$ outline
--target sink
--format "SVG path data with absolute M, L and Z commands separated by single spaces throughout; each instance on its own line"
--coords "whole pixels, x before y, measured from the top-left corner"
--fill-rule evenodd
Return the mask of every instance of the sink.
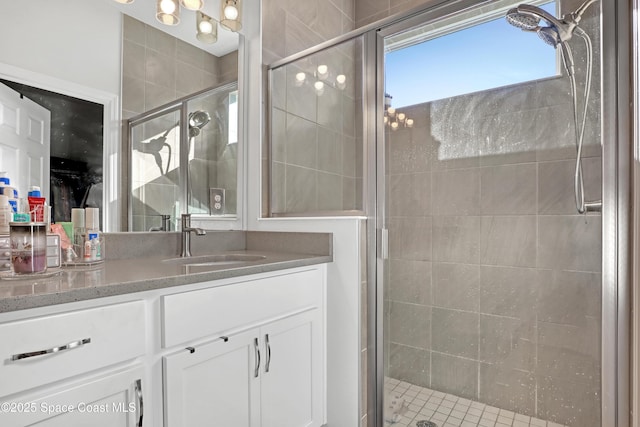
M 267 257 L 260 255 L 238 254 L 219 254 L 217 255 L 212 255 L 198 256 L 174 258 L 162 260 L 162 262 L 167 264 L 191 266 L 213 266 L 222 265 L 241 264 L 264 260 Z

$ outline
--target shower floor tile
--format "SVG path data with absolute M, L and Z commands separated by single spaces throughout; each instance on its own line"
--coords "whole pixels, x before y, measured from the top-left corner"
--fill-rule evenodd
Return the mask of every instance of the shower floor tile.
M 385 427 L 415 427 L 417 422 L 423 420 L 435 422 L 438 427 L 566 427 L 559 424 L 520 414 L 488 405 L 418 386 L 391 378 L 385 378 L 385 395 L 392 395 L 404 400 L 404 412 L 397 422 L 385 422 Z

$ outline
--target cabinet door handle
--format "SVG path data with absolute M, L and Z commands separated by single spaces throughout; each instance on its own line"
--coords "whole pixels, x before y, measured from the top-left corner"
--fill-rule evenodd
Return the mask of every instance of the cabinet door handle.
M 135 381 L 135 390 L 138 401 L 138 407 L 139 417 L 136 424 L 136 427 L 143 427 L 144 405 L 143 398 L 142 385 L 142 381 L 143 380 L 139 379 Z
M 257 378 L 259 375 L 260 359 L 261 359 L 259 347 L 258 338 L 254 338 L 254 349 L 256 357 L 256 361 L 254 375 Z
M 23 359 L 39 356 L 55 353 L 67 350 L 71 350 L 83 346 L 83 345 L 91 343 L 91 338 L 87 338 L 76 341 L 63 345 L 43 350 L 36 351 L 17 354 L 11 356 L 10 361 L 17 361 Z
M 269 340 L 269 335 L 265 333 L 266 352 L 265 371 L 265 373 L 268 373 L 269 371 L 271 356 L 271 352 Z

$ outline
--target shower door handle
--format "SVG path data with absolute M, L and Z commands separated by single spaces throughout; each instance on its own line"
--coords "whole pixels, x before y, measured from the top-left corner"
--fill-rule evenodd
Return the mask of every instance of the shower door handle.
M 379 253 L 379 257 L 384 260 L 389 259 L 389 230 L 386 228 L 382 228 L 378 230 L 378 241 L 380 242 Z

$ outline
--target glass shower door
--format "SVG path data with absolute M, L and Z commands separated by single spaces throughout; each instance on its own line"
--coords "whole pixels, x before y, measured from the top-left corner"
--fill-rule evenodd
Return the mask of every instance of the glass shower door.
M 383 425 L 426 426 L 428 420 L 439 426 L 597 426 L 601 425 L 601 366 L 602 218 L 600 213 L 577 214 L 574 192 L 577 139 L 571 85 L 560 56 L 533 34 L 521 32 L 503 18 L 513 4 L 494 2 L 495 10 L 477 9 L 385 35 L 384 190 L 379 196 L 385 205 L 383 222 L 389 233 L 389 255 L 382 270 L 384 297 L 384 368 Z M 600 82 L 595 79 L 587 103 L 583 98 L 588 56 L 585 45 L 577 39 L 570 42 L 576 69 L 578 117 L 588 103 L 581 167 L 586 199 L 601 198 L 601 116 Z M 600 36 L 599 8 L 593 7 L 584 14 L 580 25 L 598 47 Z M 580 3 L 562 2 L 563 10 L 536 2 L 552 15 L 573 11 Z M 541 46 L 510 48 L 510 43 L 530 42 Z M 600 69 L 600 58 L 594 54 L 593 70 Z M 504 58 L 487 59 L 496 51 Z M 552 68 L 537 67 L 550 61 Z

